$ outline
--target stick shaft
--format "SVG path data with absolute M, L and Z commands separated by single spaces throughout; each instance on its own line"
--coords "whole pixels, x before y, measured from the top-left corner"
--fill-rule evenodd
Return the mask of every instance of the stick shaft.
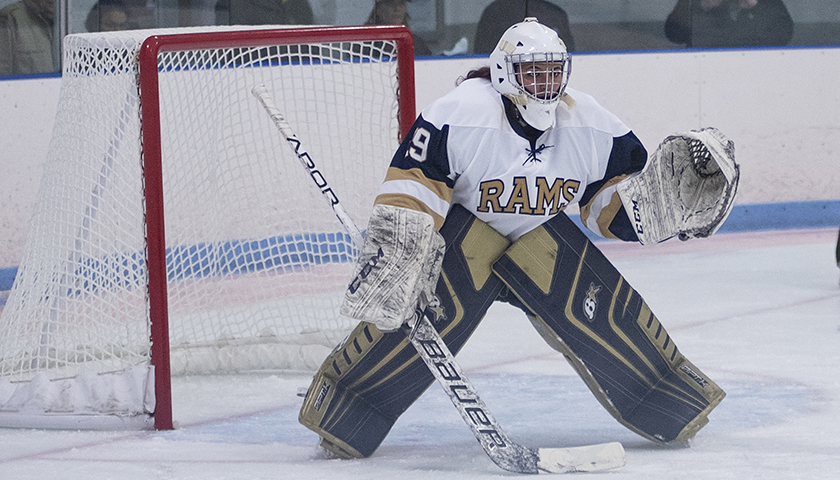
M 262 84 L 254 87 L 252 93 L 262 105 L 278 130 L 283 136 L 303 167 L 308 171 L 310 177 L 329 203 L 336 216 L 348 233 L 357 248 L 361 248 L 363 241 L 361 233 L 340 203 L 339 199 L 323 175 L 317 168 L 314 162 L 306 149 L 274 102 L 266 87 Z

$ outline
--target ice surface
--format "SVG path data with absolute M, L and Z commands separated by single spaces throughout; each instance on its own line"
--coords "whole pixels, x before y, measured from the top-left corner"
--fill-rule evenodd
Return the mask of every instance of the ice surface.
M 609 416 L 557 352 L 550 350 L 518 311 L 497 303 L 458 358 L 486 402 L 512 440 L 534 447 L 560 447 L 615 441 L 624 443 L 628 464 L 620 470 L 599 474 L 579 474 L 587 479 L 821 479 L 836 478 L 840 463 L 840 275 L 833 258 L 836 229 L 726 234 L 707 239 L 643 247 L 610 242 L 598 244 L 651 306 L 683 353 L 727 391 L 727 396 L 688 448 L 666 448 L 652 443 L 628 431 Z M 194 376 L 177 378 L 173 387 L 176 430 L 160 432 L 57 431 L 0 429 L 0 476 L 3 480 L 54 478 L 72 480 L 133 479 L 466 479 L 507 478 L 515 475 L 499 470 L 485 455 L 440 388 L 434 385 L 408 410 L 371 459 L 349 461 L 327 460 L 319 455 L 316 436 L 298 424 L 299 388 L 308 385 L 310 374 L 270 373 L 230 376 Z

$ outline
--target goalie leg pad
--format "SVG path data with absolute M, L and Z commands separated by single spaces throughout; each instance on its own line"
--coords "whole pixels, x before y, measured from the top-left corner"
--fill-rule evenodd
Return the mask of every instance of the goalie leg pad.
M 369 323 L 363 322 L 324 361 L 311 384 L 299 416 L 300 422 L 321 436 L 323 447 L 343 458 L 362 458 L 374 453 L 400 415 L 428 388 L 435 379 L 401 330 L 385 334 Z M 456 352 L 464 345 L 504 286 L 491 270 L 492 264 L 510 244 L 506 239 L 461 207 L 455 206 L 449 214 L 441 232 L 446 241 L 446 253 L 433 300 L 425 312 L 451 351 Z M 458 278 L 458 282 L 451 282 L 449 278 Z
M 535 315 L 530 316 L 536 328 L 552 347 L 563 353 L 604 407 L 621 423 L 642 436 L 661 443 L 679 442 L 689 439 L 707 422 L 707 415 L 724 397 L 724 392 L 679 352 L 675 344 L 641 297 L 575 225 L 562 213 L 520 238 L 494 265 L 494 271 Z

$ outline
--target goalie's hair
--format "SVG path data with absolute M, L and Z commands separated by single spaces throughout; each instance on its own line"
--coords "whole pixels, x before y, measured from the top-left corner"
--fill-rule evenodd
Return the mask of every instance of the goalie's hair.
M 490 81 L 491 77 L 491 71 L 489 66 L 484 66 L 479 68 L 471 70 L 464 76 L 459 77 L 456 81 L 456 86 L 461 84 L 465 80 L 477 78 L 486 79 L 484 80 Z

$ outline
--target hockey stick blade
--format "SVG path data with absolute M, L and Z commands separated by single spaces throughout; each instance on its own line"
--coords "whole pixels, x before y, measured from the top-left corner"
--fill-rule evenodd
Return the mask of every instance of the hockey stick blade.
M 410 342 L 457 409 L 486 453 L 497 466 L 510 472 L 535 474 L 547 473 L 591 472 L 619 468 L 625 464 L 625 453 L 620 443 L 613 443 L 567 448 L 544 448 L 536 449 L 515 444 L 508 439 L 472 385 L 463 374 L 454 357 L 426 316 L 418 312 L 410 328 L 406 323 L 403 327 Z M 273 101 L 265 85 L 256 85 L 251 92 L 257 98 L 323 195 L 327 198 L 333 211 L 352 239 L 357 249 L 362 249 L 362 237 L 359 230 L 340 204 L 337 196 L 327 185 L 326 179 L 316 169 L 314 163 Z
M 625 465 L 625 454 L 622 444 L 615 442 L 586 446 L 566 448 L 532 448 L 514 443 L 505 434 L 455 360 L 453 355 L 427 317 L 417 312 L 413 327 L 404 324 L 404 331 L 422 359 L 444 390 L 487 454 L 501 468 L 510 472 L 536 474 L 552 474 L 578 472 L 592 472 L 619 468 Z

